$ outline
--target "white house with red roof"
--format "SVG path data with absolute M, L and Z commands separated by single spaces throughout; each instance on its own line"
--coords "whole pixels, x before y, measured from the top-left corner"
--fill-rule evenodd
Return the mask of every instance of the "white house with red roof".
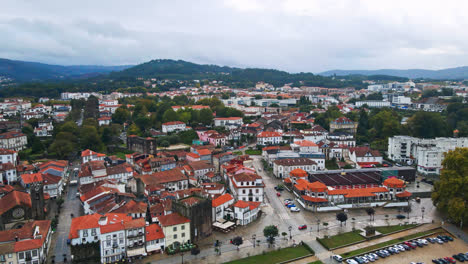
M 237 200 L 249 201 L 253 201 L 262 203 L 264 200 L 264 190 L 265 186 L 262 177 L 257 174 L 253 173 L 241 173 L 233 175 L 229 180 L 230 188 L 231 192 Z
M 0 182 L 5 184 L 13 184 L 18 181 L 18 174 L 16 168 L 12 163 L 8 162 L 9 163 L 1 163 L 0 166 Z
M 256 202 L 239 200 L 231 207 L 234 209 L 233 218 L 237 220 L 237 224 L 240 225 L 246 225 L 252 222 L 257 219 L 259 211 L 260 211 L 260 202 Z
M 162 132 L 167 133 L 178 131 L 183 131 L 187 129 L 186 125 L 184 122 L 178 121 L 173 121 L 171 122 L 167 122 L 162 124 Z
M 187 218 L 178 213 L 171 213 L 171 214 L 159 216 L 158 219 L 160 225 L 165 235 L 166 248 L 176 242 L 178 242 L 182 244 L 190 240 L 191 240 L 191 236 L 190 219 Z
M 87 150 L 82 151 L 81 155 L 82 161 L 82 163 L 85 163 L 90 161 L 101 160 L 105 160 L 103 159 L 107 156 L 106 155 L 101 153 L 95 152 L 89 149 L 85 149 Z
M 0 246 L 1 244 L 0 259 L 0 263 L 19 263 L 23 264 L 28 263 L 45 263 L 47 260 L 48 250 L 50 247 L 51 237 L 52 233 L 50 220 L 42 220 L 38 221 L 26 222 L 21 228 L 2 231 L 0 231 Z
M 366 146 L 357 146 L 359 147 L 355 147 L 349 148 L 349 156 L 350 160 L 357 164 L 358 167 L 363 168 L 373 167 L 379 164 L 382 164 L 383 158 L 379 151 L 377 150 L 373 150 Z
M 98 119 L 98 125 L 101 126 L 106 125 L 110 125 L 112 120 L 113 119 L 109 116 L 103 116 L 99 118 Z
M 264 131 L 257 134 L 257 144 L 260 145 L 278 145 L 282 143 L 283 141 L 282 134 L 281 132 L 269 131 Z
M 51 198 L 55 198 L 61 195 L 61 194 L 63 190 L 63 181 L 62 177 L 46 173 L 47 174 L 42 174 L 44 190 L 44 194 L 45 193 L 49 194 Z
M 164 251 L 165 245 L 165 236 L 163 231 L 161 227 L 157 224 L 149 224 L 151 225 L 146 226 L 145 230 L 146 250 L 147 253 L 157 253 L 163 251 Z
M 4 164 L 5 163 L 11 163 L 15 165 L 19 164 L 18 163 L 18 156 L 17 151 L 12 150 L 8 149 L 0 149 L 0 163 Z
M 229 209 L 232 204 L 234 204 L 235 200 L 233 196 L 231 194 L 227 193 L 226 193 L 212 200 L 212 218 L 213 222 L 216 222 L 217 220 L 224 219 L 225 215 L 226 215 L 226 211 L 230 211 L 232 213 L 232 209 Z

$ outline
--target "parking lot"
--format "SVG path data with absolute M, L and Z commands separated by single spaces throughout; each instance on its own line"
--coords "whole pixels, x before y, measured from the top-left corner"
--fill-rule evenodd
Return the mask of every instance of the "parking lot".
M 408 264 L 412 262 L 422 262 L 426 264 L 432 263 L 432 259 L 438 258 L 451 257 L 455 254 L 468 252 L 468 244 L 463 241 L 459 239 L 454 239 L 454 241 L 441 244 L 433 244 L 429 243 L 427 246 L 417 248 L 409 251 L 401 252 L 398 254 L 392 255 L 386 258 L 381 258 L 374 263 L 397 264 Z

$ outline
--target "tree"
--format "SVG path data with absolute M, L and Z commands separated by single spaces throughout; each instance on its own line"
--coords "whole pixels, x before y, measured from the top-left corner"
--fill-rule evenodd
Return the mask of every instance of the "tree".
M 344 221 L 346 226 L 346 222 L 348 218 L 347 214 L 343 212 L 339 212 L 341 213 L 337 213 L 336 218 L 340 223 L 340 226 L 342 226 L 342 224 Z
M 96 127 L 92 126 L 83 126 L 80 130 L 80 144 L 82 149 L 91 149 L 89 148 L 96 149 L 100 149 L 102 142 L 97 130 Z
M 112 121 L 115 123 L 122 124 L 128 121 L 130 117 L 130 113 L 129 110 L 123 107 L 118 107 L 115 112 L 112 116 Z
M 243 244 L 243 240 L 242 237 L 238 236 L 236 238 L 235 236 L 232 240 L 232 244 L 238 247 L 236 248 L 239 249 L 239 246 Z
M 127 131 L 127 135 L 141 135 L 141 132 L 139 128 L 135 124 L 131 124 L 128 129 Z
M 366 213 L 368 214 L 370 218 L 369 221 L 372 221 L 373 216 L 374 218 L 375 213 L 375 209 L 371 207 L 366 209 Z
M 73 143 L 67 140 L 58 140 L 56 139 L 49 147 L 49 152 L 54 153 L 56 154 L 59 159 L 63 159 L 67 158 L 70 153 L 74 150 L 74 146 Z
M 163 122 L 179 121 L 178 120 L 178 116 L 176 112 L 171 108 L 167 110 L 164 113 L 162 118 Z
M 282 235 L 284 239 L 286 239 L 287 233 L 286 232 L 282 232 L 281 235 Z
M 440 178 L 441 179 L 434 184 L 434 190 L 432 194 L 432 199 L 435 206 L 441 211 L 447 214 L 454 221 L 462 226 L 464 222 L 468 221 L 468 184 L 466 184 L 468 181 L 468 148 L 456 148 L 456 149 L 447 153 L 442 163 L 443 170 L 441 171 Z
M 268 225 L 270 226 L 266 226 L 263 231 L 265 237 L 274 236 L 274 237 L 278 236 L 278 232 L 279 232 L 277 227 L 273 225 Z
M 165 140 L 161 142 L 160 145 L 162 147 L 166 148 L 170 146 L 170 142 L 166 140 Z
M 442 117 L 440 113 L 436 113 L 420 111 L 415 114 L 408 120 L 407 124 L 407 128 L 410 134 L 415 137 L 428 138 L 442 137 L 448 135 L 448 129 L 447 124 Z
M 206 125 L 210 125 L 212 123 L 213 117 L 213 113 L 211 109 L 204 109 L 200 110 L 199 120 L 202 124 Z

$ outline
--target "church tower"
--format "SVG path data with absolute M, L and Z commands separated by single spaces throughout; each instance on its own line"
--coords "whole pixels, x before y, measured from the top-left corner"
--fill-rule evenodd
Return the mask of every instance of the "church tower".
M 45 218 L 45 205 L 44 198 L 43 185 L 41 182 L 35 181 L 35 182 L 31 184 L 30 191 L 31 200 L 32 208 L 32 213 L 31 215 L 33 219 L 38 220 L 44 220 Z

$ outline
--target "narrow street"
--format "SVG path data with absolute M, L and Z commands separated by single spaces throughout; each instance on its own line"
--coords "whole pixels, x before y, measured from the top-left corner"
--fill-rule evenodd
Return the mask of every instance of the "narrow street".
M 77 191 L 77 185 L 67 185 L 67 192 L 63 197 L 64 201 L 59 218 L 58 225 L 52 239 L 51 247 L 54 251 L 50 253 L 50 256 L 55 255 L 55 259 L 56 263 L 63 263 L 64 257 L 65 253 L 69 262 L 71 260 L 69 244 L 68 246 L 67 242 L 72 218 L 71 215 L 72 214 L 76 217 L 80 215 L 81 210 L 81 204 L 79 199 L 76 195 Z M 72 166 L 74 167 L 70 167 L 70 180 L 78 180 L 77 176 L 73 170 L 77 166 Z M 49 262 L 50 264 L 51 259 L 50 257 Z

